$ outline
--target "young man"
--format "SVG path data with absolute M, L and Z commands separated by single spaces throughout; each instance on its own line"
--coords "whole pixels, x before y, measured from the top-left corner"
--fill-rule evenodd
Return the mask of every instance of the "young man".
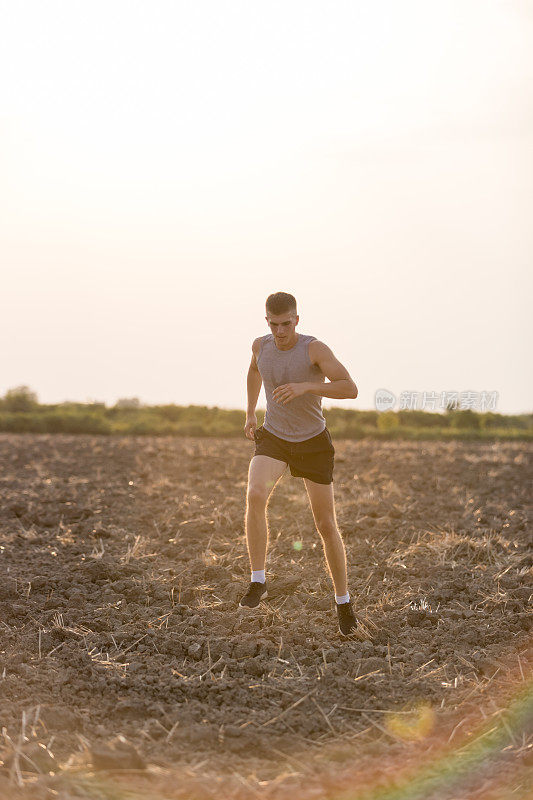
M 334 586 L 339 628 L 343 635 L 353 634 L 358 623 L 353 611 L 348 590 L 345 548 L 336 523 L 333 488 L 334 447 L 321 409 L 322 397 L 339 398 L 357 398 L 358 390 L 347 370 L 336 358 L 328 346 L 311 335 L 298 334 L 295 330 L 299 320 L 295 298 L 290 294 L 279 292 L 268 296 L 266 303 L 266 319 L 272 333 L 254 340 L 247 380 L 248 407 L 244 432 L 247 438 L 255 439 L 256 447 L 249 468 L 245 522 L 246 538 L 251 567 L 251 582 L 239 605 L 254 609 L 267 594 L 265 571 L 268 536 L 266 506 L 273 489 L 289 464 L 292 476 L 303 477 L 317 529 L 322 539 L 325 555 Z M 262 383 L 265 388 L 267 406 L 264 424 L 258 428 L 255 411 Z

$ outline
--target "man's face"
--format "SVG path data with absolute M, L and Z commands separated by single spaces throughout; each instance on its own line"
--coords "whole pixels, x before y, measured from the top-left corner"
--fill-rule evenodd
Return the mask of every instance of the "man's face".
M 295 329 L 300 317 L 293 311 L 282 314 L 274 315 L 267 312 L 266 320 L 276 341 L 282 343 L 289 341 L 290 339 L 294 337 Z

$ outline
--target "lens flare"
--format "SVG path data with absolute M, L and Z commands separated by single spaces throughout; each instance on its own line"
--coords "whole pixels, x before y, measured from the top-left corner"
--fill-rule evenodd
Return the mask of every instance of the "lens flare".
M 398 737 L 404 740 L 414 741 L 423 739 L 430 733 L 434 726 L 435 720 L 435 711 L 428 705 L 421 702 L 413 711 L 415 716 L 411 718 L 392 713 L 385 723 L 388 730 Z

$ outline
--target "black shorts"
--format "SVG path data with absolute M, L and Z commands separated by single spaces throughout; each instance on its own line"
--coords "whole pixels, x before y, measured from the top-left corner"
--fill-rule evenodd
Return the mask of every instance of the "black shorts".
M 286 462 L 290 467 L 291 476 L 306 478 L 321 484 L 329 484 L 333 482 L 334 455 L 335 451 L 327 426 L 320 434 L 300 442 L 291 442 L 278 437 L 267 430 L 261 425 L 255 430 L 254 437 L 256 445 L 254 455 L 265 455 Z

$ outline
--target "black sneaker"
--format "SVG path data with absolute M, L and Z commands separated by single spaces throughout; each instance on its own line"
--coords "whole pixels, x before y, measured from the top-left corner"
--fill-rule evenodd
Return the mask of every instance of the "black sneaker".
M 340 604 L 335 603 L 337 610 L 339 629 L 343 635 L 347 635 L 354 634 L 359 623 L 355 615 L 350 601 Z
M 258 606 L 261 600 L 267 596 L 267 592 L 266 583 L 251 581 L 247 591 L 240 601 L 239 605 L 242 607 L 254 608 Z

